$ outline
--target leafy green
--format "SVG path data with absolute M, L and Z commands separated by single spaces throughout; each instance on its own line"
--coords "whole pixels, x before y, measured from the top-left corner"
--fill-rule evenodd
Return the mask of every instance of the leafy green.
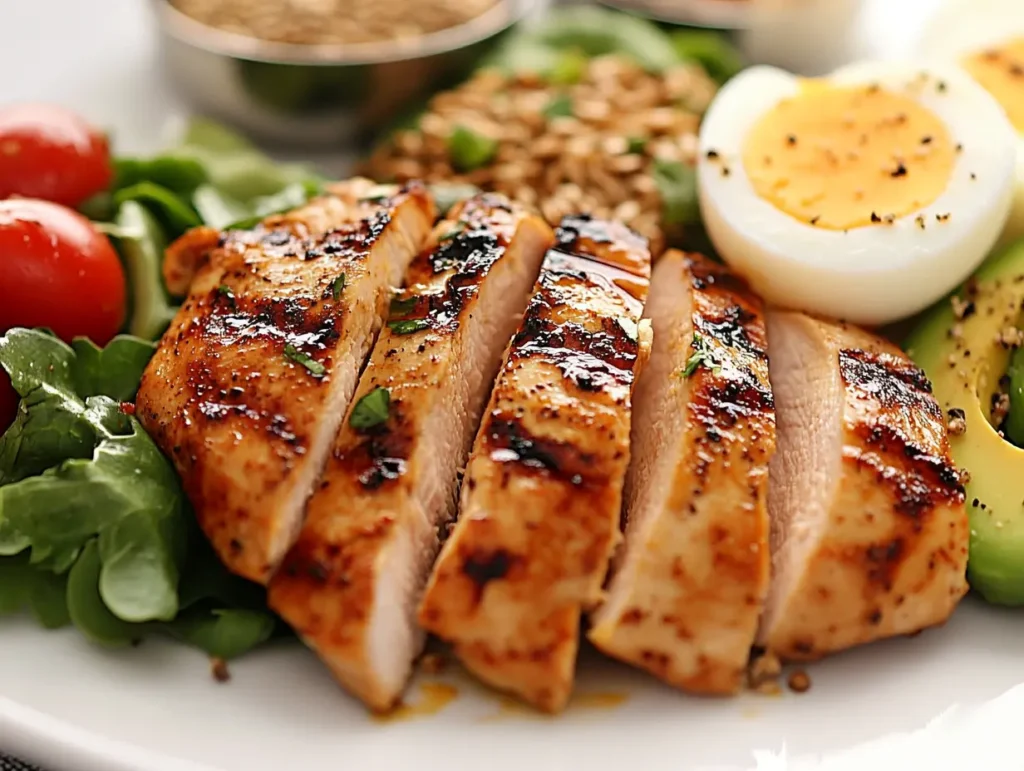
M 470 171 L 483 166 L 490 162 L 496 154 L 498 149 L 498 142 L 494 139 L 481 134 L 463 125 L 459 125 L 454 128 L 448 140 L 448 150 L 454 167 L 458 170 L 463 172 Z
M 332 285 L 332 297 L 334 301 L 338 301 L 342 295 L 346 282 L 346 274 L 342 272 L 334 281 Z
M 646 147 L 648 140 L 643 137 L 632 137 L 628 138 L 627 151 L 628 154 L 639 154 L 643 153 Z
M 231 658 L 266 640 L 278 628 L 276 619 L 266 608 L 264 591 L 227 574 L 200 533 L 187 506 L 174 470 L 136 420 L 120 408 L 120 401 L 132 399 L 154 346 L 137 338 L 117 337 L 104 350 L 83 339 L 69 346 L 42 330 L 13 329 L 0 338 L 0 361 L 22 398 L 14 425 L 0 439 L 0 614 L 28 608 L 47 629 L 73 623 L 89 640 L 106 645 L 125 645 L 157 631 L 169 634 L 219 657 Z
M 114 190 L 120 190 L 144 182 L 151 182 L 184 197 L 192 195 L 197 188 L 208 180 L 208 175 L 203 165 L 194 158 L 172 152 L 149 159 L 127 158 L 119 158 L 114 161 L 115 175 Z
M 389 416 L 390 406 L 390 391 L 383 387 L 376 387 L 360 399 L 353 407 L 349 420 L 350 425 L 357 430 L 361 430 L 371 428 L 386 422 Z
M 562 82 L 567 72 L 572 73 L 572 66 L 566 64 L 566 57 L 573 51 L 577 57 L 594 57 L 612 54 L 627 56 L 649 71 L 660 72 L 679 63 L 680 59 L 669 37 L 651 22 L 634 16 L 590 6 L 582 6 L 551 10 L 541 24 L 525 28 L 506 39 L 486 62 L 509 72 L 535 72 L 555 82 Z
M 652 172 L 662 198 L 663 220 L 667 226 L 680 226 L 698 221 L 700 217 L 696 173 L 693 168 L 685 164 L 673 161 L 655 160 Z
M 137 201 L 147 206 L 150 210 L 169 231 L 177 235 L 202 224 L 202 220 L 192 206 L 172 191 L 154 182 L 142 181 L 117 191 L 114 195 L 114 206 L 121 207 L 126 201 Z
M 721 33 L 705 30 L 685 30 L 672 33 L 670 37 L 672 46 L 680 59 L 700 64 L 711 78 L 722 84 L 739 72 L 744 66 L 743 58 Z

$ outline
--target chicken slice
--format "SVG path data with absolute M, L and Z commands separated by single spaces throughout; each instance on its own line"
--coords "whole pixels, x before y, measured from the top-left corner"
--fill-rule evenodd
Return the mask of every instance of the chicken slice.
M 946 620 L 967 589 L 965 574 L 968 549 L 968 529 L 963 487 L 951 458 L 944 418 L 923 373 L 896 347 L 855 327 L 820 321 L 798 313 L 772 311 L 768 316 L 770 375 L 777 407 L 778 450 L 770 465 L 769 498 L 773 579 L 759 633 L 759 643 L 785 660 L 805 660 L 892 635 L 910 633 Z
M 582 611 L 598 603 L 609 560 L 618 539 L 623 482 L 628 464 L 632 388 L 650 346 L 650 323 L 641 320 L 650 269 L 650 255 L 645 241 L 624 227 L 579 216 L 562 220 L 556 248 L 548 253 L 522 323 L 512 341 L 474 445 L 462 489 L 460 517 L 443 548 L 420 605 L 419 620 L 426 629 L 451 642 L 458 657 L 479 678 L 551 712 L 563 709 L 572 687 Z
M 459 471 L 464 465 L 508 339 L 512 336 L 553 235 L 547 224 L 497 195 L 478 196 L 456 207 L 436 229 L 432 245 L 415 259 L 409 271 L 409 287 L 392 301 L 392 320 L 378 339 L 318 489 L 309 502 L 307 520 L 297 541 L 270 584 L 269 603 L 325 661 L 342 685 L 376 710 L 387 709 L 399 698 L 425 638 L 415 621 L 415 608 L 440 545 L 437 531 L 455 516 Z
M 764 315 L 761 302 L 741 281 L 707 258 L 667 252 L 654 269 L 646 312 L 653 322 L 654 342 L 651 358 L 636 389 L 632 435 L 632 459 L 625 490 L 626 532 L 607 591 L 607 600 L 593 615 L 589 639 L 603 652 L 642 668 L 673 685 L 693 692 L 716 694 L 736 692 L 742 684 L 769 581 L 769 559 L 767 498 L 768 464 L 775 447 L 774 408 L 769 384 Z
M 387 309 L 390 283 L 397 282 L 428 236 L 434 217 L 434 204 L 423 188 L 415 185 L 384 198 L 358 199 L 366 184 L 343 186 L 289 215 L 270 217 L 253 230 L 225 233 L 219 245 L 197 260 L 188 296 L 143 375 L 137 401 L 137 416 L 177 468 L 200 525 L 228 569 L 253 581 L 265 582 L 298 533 L 305 503 L 321 471 L 364 362 Z

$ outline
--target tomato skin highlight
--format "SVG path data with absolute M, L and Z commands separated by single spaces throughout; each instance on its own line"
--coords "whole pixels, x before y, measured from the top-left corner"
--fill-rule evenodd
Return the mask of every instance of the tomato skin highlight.
M 105 135 L 72 111 L 54 105 L 23 104 L 0 108 L 0 198 L 18 196 L 41 199 L 76 207 L 91 196 L 110 187 L 113 176 L 108 140 Z
M 0 334 L 13 327 L 47 327 L 63 340 L 69 341 L 78 336 L 86 336 L 102 347 L 119 332 L 125 317 L 126 289 L 124 272 L 116 252 L 106 236 L 98 232 L 86 218 L 71 209 L 45 201 L 25 199 L 0 200 Z

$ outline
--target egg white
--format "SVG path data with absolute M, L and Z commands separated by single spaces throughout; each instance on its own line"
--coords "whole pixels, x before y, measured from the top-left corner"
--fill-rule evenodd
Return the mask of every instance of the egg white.
M 910 96 L 944 123 L 954 143 L 961 143 L 946 190 L 931 204 L 887 224 L 877 224 L 840 231 L 811 226 L 781 211 L 755 193 L 741 160 L 747 134 L 770 108 L 800 90 L 799 80 L 789 73 L 769 67 L 754 67 L 733 78 L 718 95 L 701 124 L 698 172 L 701 213 L 715 250 L 771 303 L 866 324 L 883 324 L 914 314 L 945 295 L 973 271 L 993 246 L 1007 217 L 1012 197 L 1016 138 L 1011 126 L 997 102 L 958 67 L 939 64 L 869 62 L 842 68 L 828 77 L 836 85 L 878 84 L 893 92 Z M 925 229 L 915 221 L 919 214 L 925 216 Z M 719 157 L 708 158 L 710 149 Z M 944 223 L 936 218 L 948 214 Z
M 946 3 L 930 21 L 921 37 L 919 49 L 921 54 L 930 58 L 958 63 L 963 58 L 1017 37 L 1024 37 L 1024 3 L 1019 0 L 956 0 Z M 1017 133 L 1018 141 L 1013 205 L 1000 241 L 1006 243 L 1024 237 L 1024 135 Z

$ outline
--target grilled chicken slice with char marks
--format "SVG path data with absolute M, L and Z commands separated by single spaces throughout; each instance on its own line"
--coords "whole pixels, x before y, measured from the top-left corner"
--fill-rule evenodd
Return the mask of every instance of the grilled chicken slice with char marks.
M 218 245 L 194 261 L 195 272 L 189 294 L 143 375 L 136 412 L 146 429 L 175 464 L 201 526 L 223 562 L 233 573 L 265 583 L 298 533 L 306 501 L 319 476 L 387 306 L 390 289 L 425 242 L 433 222 L 434 204 L 422 187 L 411 186 L 383 199 L 362 200 L 371 183 L 357 180 L 286 215 L 270 217 L 253 230 L 226 233 Z
M 379 337 L 318 489 L 309 502 L 307 520 L 297 541 L 269 586 L 270 605 L 315 649 L 345 688 L 379 711 L 392 706 L 401 694 L 425 638 L 415 621 L 415 608 L 439 547 L 438 530 L 455 516 L 459 471 L 464 465 L 506 345 L 515 329 L 554 233 L 544 221 L 512 205 L 504 197 L 487 194 L 458 205 L 436 229 L 432 245 L 411 264 L 407 288 L 392 301 L 392 319 Z
M 785 660 L 805 660 L 888 636 L 910 633 L 945 621 L 967 589 L 968 526 L 960 477 L 952 462 L 944 417 L 923 374 L 896 346 L 854 327 L 817 320 L 802 314 L 772 311 L 768 317 L 770 372 L 777 408 L 778 450 L 770 465 L 769 500 L 773 570 L 772 586 L 759 633 L 759 643 Z
M 642 668 L 677 687 L 697 693 L 726 694 L 740 689 L 768 587 L 770 562 L 767 502 L 768 465 L 775 448 L 774 407 L 769 383 L 764 313 L 761 302 L 739 279 L 705 257 L 667 252 L 654 269 L 647 309 L 654 331 L 653 351 L 635 392 L 631 463 L 625 490 L 626 539 L 616 558 L 605 602 L 593 615 L 589 639 L 605 653 Z
M 446 542 L 429 581 L 418 613 L 421 625 L 452 644 L 457 655 L 472 673 L 491 685 L 516 694 L 545 711 L 563 709 L 572 689 L 581 614 L 599 601 L 610 557 L 618 540 L 623 482 L 628 464 L 632 389 L 650 347 L 650 325 L 641 319 L 651 267 L 647 243 L 624 226 L 571 216 L 557 230 L 558 244 L 547 255 L 523 321 L 511 343 L 472 452 L 463 483 L 459 519 Z

